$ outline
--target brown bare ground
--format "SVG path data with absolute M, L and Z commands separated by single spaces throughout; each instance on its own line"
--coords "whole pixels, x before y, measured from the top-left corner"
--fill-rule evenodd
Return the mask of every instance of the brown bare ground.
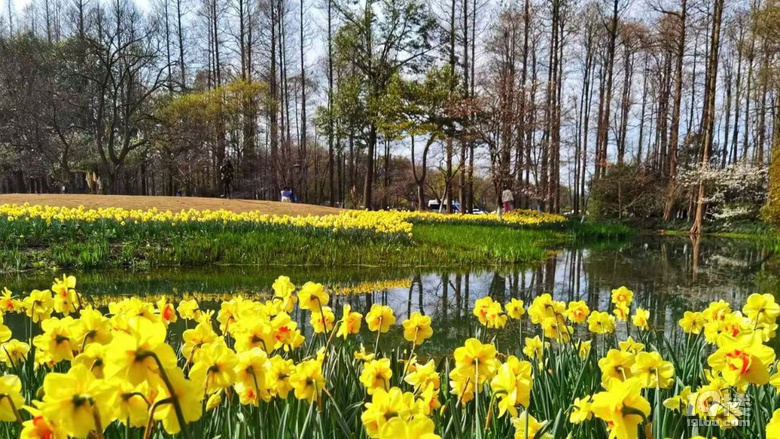
M 223 209 L 235 212 L 258 211 L 265 214 L 298 216 L 303 215 L 313 215 L 318 216 L 338 213 L 340 209 L 323 206 L 297 203 L 285 203 L 268 201 L 233 199 L 227 200 L 219 198 L 187 197 L 143 196 L 72 194 L 0 194 L 0 204 L 23 204 L 71 207 L 100 208 L 114 207 L 130 209 L 147 209 L 156 208 L 160 210 L 180 211 L 189 209 L 208 210 L 214 210 Z

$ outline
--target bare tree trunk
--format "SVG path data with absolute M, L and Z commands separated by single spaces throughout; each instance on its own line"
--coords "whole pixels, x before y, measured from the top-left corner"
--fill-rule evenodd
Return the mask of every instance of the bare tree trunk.
M 301 121 L 300 148 L 300 164 L 301 182 L 299 191 L 302 197 L 300 201 L 307 202 L 307 135 L 307 117 L 306 98 L 307 96 L 306 71 L 304 49 L 304 0 L 300 0 L 300 52 L 301 74 Z M 332 162 L 329 169 L 332 169 Z
M 554 108 L 554 113 L 552 137 L 553 152 L 552 157 L 554 165 L 552 182 L 553 186 L 553 198 L 554 206 L 551 212 L 560 213 L 560 202 L 561 198 L 560 183 L 560 158 L 561 136 L 561 109 L 563 105 L 562 99 L 563 73 L 563 63 L 565 39 L 564 40 L 565 22 L 565 17 L 561 11 L 562 5 L 560 1 L 556 12 L 559 29 L 556 36 L 558 40 L 557 45 L 558 52 L 556 58 L 556 100 Z
M 453 140 L 449 135 L 446 141 L 446 163 L 445 192 L 447 193 L 446 206 L 446 212 L 450 215 L 453 211 L 452 181 L 453 175 L 453 164 L 452 162 L 454 153 L 453 148 Z M 449 40 L 449 66 L 451 77 L 455 77 L 456 56 L 455 53 L 455 37 L 456 31 L 455 26 L 456 4 L 456 0 L 451 0 Z M 454 81 L 452 81 L 450 91 L 451 95 L 455 93 L 454 85 Z
M 664 208 L 663 219 L 666 221 L 670 220 L 672 207 L 674 201 L 673 196 L 676 186 L 677 166 L 680 120 L 682 98 L 683 80 L 683 66 L 687 25 L 687 0 L 682 0 L 679 17 L 680 23 L 680 36 L 678 40 L 675 69 L 675 87 L 669 150 L 669 184 L 667 192 L 667 199 Z
M 531 55 L 531 75 L 530 106 L 533 110 L 527 112 L 528 122 L 528 127 L 526 135 L 526 161 L 525 185 L 530 191 L 531 183 L 532 169 L 534 178 L 538 183 L 536 165 L 531 158 L 536 146 L 535 137 L 536 112 L 535 108 L 536 102 L 536 97 L 538 89 L 538 67 L 536 51 L 537 45 L 536 40 L 532 40 L 532 46 L 530 51 Z M 542 194 L 538 187 L 534 193 L 537 200 Z
M 376 123 L 372 122 L 369 125 L 368 141 L 366 154 L 367 156 L 366 171 L 363 192 L 363 199 L 364 207 L 369 210 L 373 210 L 373 200 L 372 196 L 374 175 L 374 159 L 377 137 L 377 128 Z M 366 39 L 367 53 L 373 53 L 374 46 L 371 24 L 372 14 L 370 10 L 371 2 L 366 3 L 365 20 L 370 24 L 367 26 Z M 375 99 L 379 98 L 377 90 L 370 90 L 370 98 Z M 372 62 L 370 56 L 368 62 Z
M 183 24 L 182 24 L 184 12 L 182 10 L 182 0 L 176 0 L 177 18 L 177 34 L 179 54 L 180 82 L 181 81 L 180 87 L 184 89 L 186 86 L 186 75 L 185 71 L 184 48 L 184 41 Z
M 529 47 L 530 27 L 530 0 L 525 0 L 524 4 L 523 21 L 523 42 L 522 65 L 520 84 L 519 103 L 519 112 L 517 144 L 517 155 L 518 161 L 516 178 L 519 183 L 523 182 L 523 168 L 531 165 L 522 159 L 527 156 L 525 149 L 529 147 L 525 142 L 526 134 L 526 102 L 528 98 L 528 94 L 526 89 L 528 74 Z M 522 184 L 517 186 L 521 189 L 520 198 L 521 204 L 524 208 L 528 208 L 528 192 L 530 188 Z
M 271 100 L 268 111 L 270 120 L 270 150 L 271 170 L 273 185 L 274 197 L 278 197 L 281 190 L 281 183 L 279 151 L 278 101 L 279 103 L 277 76 L 277 33 L 278 27 L 276 11 L 280 0 L 272 0 L 270 8 L 271 23 L 270 36 L 270 55 L 269 86 L 271 93 Z
M 424 190 L 427 172 L 427 158 L 430 148 L 434 141 L 435 137 L 431 136 L 427 140 L 422 153 L 421 165 L 419 173 L 415 164 L 415 138 L 413 134 L 411 137 L 411 156 L 412 172 L 417 188 L 418 211 L 422 211 L 426 210 Z
M 238 180 L 237 187 L 244 181 L 251 181 L 255 162 L 255 118 L 253 97 L 247 97 L 242 103 L 242 122 L 243 144 L 237 165 L 238 171 L 243 178 Z M 244 0 L 239 0 L 238 5 L 239 33 L 238 37 L 240 56 L 241 79 L 247 83 L 252 83 L 252 42 L 251 31 L 252 27 L 251 8 Z
M 52 14 L 50 0 L 44 0 L 43 3 L 46 39 L 49 44 L 52 44 L 53 40 L 52 25 Z
M 645 52 L 644 60 L 643 75 L 642 100 L 640 112 L 639 129 L 637 145 L 637 154 L 635 160 L 638 166 L 642 164 L 642 158 L 644 139 L 646 112 L 648 89 L 648 78 L 649 74 L 648 67 L 649 54 Z
M 335 192 L 334 183 L 334 132 L 335 128 L 333 118 L 333 77 L 334 73 L 333 66 L 333 53 L 332 30 L 332 14 L 333 0 L 328 0 L 327 13 L 327 22 L 328 30 L 327 34 L 328 56 L 328 138 L 328 172 L 329 204 L 335 206 L 334 197 Z
M 739 25 L 739 38 L 737 44 L 737 55 L 738 59 L 737 64 L 734 105 L 735 105 L 734 128 L 731 144 L 731 161 L 735 163 L 738 159 L 738 147 L 740 124 L 740 114 L 741 104 L 740 100 L 742 72 L 744 33 L 744 27 Z
M 633 59 L 632 48 L 630 42 L 626 40 L 624 50 L 624 63 L 623 67 L 624 73 L 624 78 L 621 102 L 621 114 L 618 144 L 618 155 L 617 159 L 619 165 L 624 163 L 627 146 L 627 141 L 628 121 L 631 104 L 631 92 L 633 73 Z
M 586 209 L 584 201 L 586 186 L 587 156 L 589 137 L 590 115 L 592 103 L 592 79 L 595 68 L 595 57 L 594 34 L 589 32 L 586 42 L 586 58 L 585 71 L 583 83 L 582 112 L 582 120 L 583 131 L 580 179 L 579 183 L 580 187 L 580 198 L 581 209 L 584 213 Z
M 472 203 L 469 197 L 467 182 L 468 167 L 466 166 L 467 156 L 467 145 L 468 141 L 465 139 L 460 139 L 460 158 L 461 168 L 459 178 L 459 200 L 461 204 L 461 213 L 471 213 L 473 209 Z M 469 88 L 469 43 L 468 0 L 463 0 L 462 26 L 463 36 L 463 55 L 464 97 L 470 97 Z
M 7 0 L 7 10 L 8 22 L 9 36 L 14 36 L 14 8 L 13 1 L 11 0 Z
M 694 130 L 693 126 L 693 122 L 696 105 L 697 90 L 696 85 L 698 74 L 698 63 L 700 54 L 699 51 L 699 31 L 695 30 L 695 36 L 693 48 L 692 61 L 690 102 L 688 110 L 689 112 L 686 127 L 686 132 L 690 133 Z
M 601 141 L 603 118 L 603 113 L 609 109 L 605 109 L 606 81 L 606 72 L 607 64 L 605 60 L 600 64 L 598 77 L 599 87 L 599 103 L 597 115 L 596 140 L 594 159 L 594 179 L 597 179 L 603 176 L 602 155 Z
M 476 30 L 477 0 L 473 0 L 471 18 L 472 16 L 471 29 L 471 48 L 470 83 L 470 91 L 469 95 L 472 97 L 476 96 L 475 89 L 476 77 L 475 73 L 476 57 Z M 468 153 L 469 161 L 467 181 L 468 186 L 469 208 L 472 212 L 474 204 L 474 180 L 473 176 L 474 168 L 474 156 L 475 142 L 469 142 L 469 151 Z M 466 2 L 469 0 L 464 0 L 462 1 Z
M 389 208 L 391 200 L 389 198 L 390 174 L 391 161 L 390 152 L 390 139 L 385 135 L 383 141 L 384 145 L 383 170 L 384 170 L 383 183 L 383 204 L 381 207 L 382 209 Z
M 712 30 L 707 71 L 707 78 L 705 90 L 705 106 L 702 118 L 703 122 L 702 167 L 709 167 L 709 153 L 713 144 L 714 130 L 715 106 L 715 96 L 717 80 L 718 62 L 720 39 L 720 31 L 724 4 L 724 0 L 715 0 L 712 25 Z M 702 223 L 704 207 L 704 182 L 700 182 L 694 223 L 690 231 L 691 235 L 700 235 L 702 231 Z
M 555 175 L 555 155 L 556 147 L 555 143 L 556 119 L 558 101 L 557 97 L 558 91 L 558 73 L 559 37 L 560 4 L 559 0 L 553 0 L 552 5 L 551 28 L 547 85 L 545 111 L 545 131 L 543 137 L 541 164 L 541 188 L 544 195 L 544 211 L 553 213 L 555 209 L 555 186 L 554 179 L 558 177 Z
M 211 24 L 213 28 L 212 33 L 213 31 L 214 69 L 216 82 L 215 86 L 218 87 L 222 85 L 221 68 L 220 48 L 218 32 L 218 17 L 217 0 L 211 0 L 212 11 L 211 20 Z
M 730 121 L 732 101 L 732 68 L 730 65 L 725 74 L 725 78 L 726 86 L 725 90 L 724 133 L 721 156 L 721 168 L 725 168 L 728 162 L 729 151 L 728 147 L 730 130 Z
M 747 161 L 748 157 L 749 143 L 749 136 L 751 132 L 750 126 L 751 122 L 751 107 L 753 79 L 755 51 L 755 35 L 751 35 L 751 43 L 747 55 L 747 69 L 748 67 L 746 82 L 745 107 L 745 129 L 743 139 L 742 160 Z
M 664 62 L 662 71 L 660 75 L 660 81 L 658 103 L 657 133 L 658 141 L 658 169 L 662 170 L 662 175 L 666 174 L 666 163 L 670 154 L 669 149 L 669 137 L 667 128 L 669 122 L 670 100 L 671 93 L 672 61 L 673 57 L 671 53 L 666 53 L 663 58 Z
M 773 130 L 771 148 L 770 152 L 772 161 L 780 160 L 780 110 L 778 110 L 778 105 L 780 105 L 780 84 L 777 83 L 775 93 L 775 105 L 773 108 Z
M 368 140 L 368 148 L 366 152 L 367 158 L 365 179 L 364 182 L 364 192 L 363 197 L 364 209 L 373 210 L 373 202 L 372 193 L 374 173 L 374 158 L 377 139 L 377 129 L 376 125 L 372 123 L 369 127 Z
M 760 98 L 760 106 L 758 110 L 757 132 L 755 150 L 755 162 L 759 165 L 764 165 L 764 145 L 766 137 L 766 114 L 767 110 L 766 105 L 769 82 L 768 78 L 770 70 L 769 63 L 770 51 L 768 43 L 765 38 L 762 45 L 762 66 L 760 70 L 760 88 L 759 92 Z
M 214 76 L 215 80 L 214 87 L 216 89 L 222 85 L 222 69 L 220 52 L 219 29 L 219 12 L 216 0 L 211 0 L 211 20 L 210 24 L 212 28 L 212 39 Z M 215 188 L 219 188 L 219 173 L 217 171 L 225 159 L 226 155 L 226 140 L 225 125 L 220 113 L 217 117 L 216 140 L 216 148 L 214 160 L 214 164 L 213 183 Z
M 171 46 L 170 18 L 169 7 L 169 0 L 161 0 L 163 1 L 164 27 L 164 34 L 166 54 L 167 74 L 167 85 L 169 93 L 173 92 L 172 75 L 172 69 Z
M 292 149 L 292 138 L 291 134 L 292 124 L 290 114 L 290 99 L 288 69 L 287 22 L 286 24 L 287 8 L 286 2 L 280 2 L 279 15 L 279 20 L 280 26 L 278 34 L 279 38 L 279 55 L 280 81 L 280 94 L 283 104 L 282 106 L 284 110 L 282 113 L 280 131 L 284 137 L 282 142 L 283 158 L 283 177 L 285 182 L 295 194 L 298 189 L 293 187 L 295 182 L 294 173 L 296 168 L 295 159 Z
M 346 181 L 344 169 L 344 160 L 343 153 L 339 148 L 336 158 L 337 164 L 336 168 L 338 185 L 337 194 L 330 194 L 329 197 L 331 199 L 338 197 L 337 199 L 340 204 L 339 205 L 343 207 L 344 193 Z M 330 202 L 333 206 L 336 203 Z
M 601 170 L 601 175 L 606 170 L 607 151 L 609 139 L 610 111 L 612 95 L 614 70 L 614 66 L 618 28 L 619 0 L 614 0 L 611 22 L 609 29 L 606 65 L 606 84 L 604 88 L 602 111 L 600 115 L 598 130 L 598 147 L 600 151 L 600 158 L 597 165 Z

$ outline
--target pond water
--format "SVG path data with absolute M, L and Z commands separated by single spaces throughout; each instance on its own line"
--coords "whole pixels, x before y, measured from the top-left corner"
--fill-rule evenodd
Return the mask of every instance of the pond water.
M 591 308 L 608 309 L 611 289 L 624 285 L 635 291 L 635 303 L 650 310 L 655 328 L 671 328 L 686 309 L 700 309 L 712 300 L 723 299 L 741 305 L 747 295 L 756 292 L 776 293 L 780 284 L 780 258 L 771 244 L 748 240 L 704 238 L 697 244 L 687 237 L 639 236 L 623 244 L 561 249 L 543 263 L 522 267 L 463 270 L 418 271 L 413 269 L 384 269 L 375 267 L 335 269 L 290 266 L 286 268 L 220 267 L 189 269 L 166 269 L 135 273 L 118 271 L 71 273 L 78 277 L 78 291 L 100 307 L 118 296 L 167 296 L 177 301 L 182 297 L 196 297 L 207 306 L 218 307 L 218 301 L 236 294 L 255 298 L 267 292 L 277 275 L 288 275 L 297 286 L 309 280 L 326 284 L 334 291 L 332 305 L 339 315 L 342 304 L 350 303 L 356 310 L 365 314 L 373 303 L 389 304 L 394 310 L 399 324 L 412 312 L 419 311 L 432 316 L 437 333 L 427 349 L 446 349 L 458 344 L 473 331 L 472 305 L 476 299 L 489 295 L 502 302 L 513 296 L 529 302 L 539 294 L 548 292 L 560 300 L 585 300 Z M 0 287 L 5 286 L 17 293 L 50 287 L 53 274 L 0 276 Z M 397 326 L 386 341 L 401 343 L 401 329 Z M 296 316 L 302 326 L 309 326 L 302 316 Z

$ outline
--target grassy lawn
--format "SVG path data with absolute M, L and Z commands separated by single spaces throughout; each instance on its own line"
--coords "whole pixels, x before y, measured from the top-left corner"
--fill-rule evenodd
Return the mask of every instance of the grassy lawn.
M 367 213 L 350 212 L 345 215 L 291 218 L 295 214 L 333 213 L 338 210 L 325 207 L 269 202 L 171 197 L 121 197 L 78 195 L 53 195 L 27 200 L 65 207 L 116 207 L 124 209 L 156 208 L 160 211 L 179 212 L 183 207 L 203 210 L 232 209 L 239 217 L 243 212 L 281 214 L 288 216 L 272 216 L 282 221 L 253 221 L 244 218 L 170 221 L 167 216 L 157 220 L 116 218 L 113 212 L 95 220 L 91 215 L 55 217 L 28 216 L 13 207 L 7 217 L 0 215 L 0 271 L 15 272 L 28 270 L 121 268 L 142 269 L 161 267 L 221 265 L 252 266 L 388 267 L 467 267 L 516 264 L 544 260 L 554 248 L 586 242 L 612 242 L 626 237 L 631 230 L 620 225 L 582 223 L 560 219 L 546 223 L 508 223 L 453 216 L 426 216 L 404 220 L 412 232 L 390 233 L 378 232 L 402 224 L 393 212 Z M 0 204 L 22 201 L 2 195 Z M 335 219 L 328 227 L 313 225 Z M 526 217 L 533 218 L 536 213 L 530 211 Z
M 411 241 L 359 238 L 336 234 L 309 232 L 272 227 L 248 230 L 225 228 L 212 231 L 194 226 L 178 226 L 175 230 L 126 226 L 122 234 L 112 230 L 75 235 L 57 234 L 54 228 L 50 234 L 6 240 L 0 246 L 0 269 L 7 271 L 59 268 L 65 269 L 124 268 L 142 269 L 169 266 L 235 265 L 258 266 L 322 266 L 337 267 L 360 266 L 405 267 L 459 267 L 516 264 L 543 260 L 551 249 L 578 242 L 583 238 L 572 230 L 520 229 L 504 226 L 431 224 L 416 224 L 413 230 L 414 237 Z
M 544 258 L 548 253 L 547 249 L 555 245 L 559 245 L 567 239 L 567 234 L 554 230 L 520 229 L 505 227 L 466 225 L 418 224 L 413 227 L 414 240 L 420 247 L 432 249 L 434 253 L 446 252 L 449 260 L 459 260 L 464 262 L 477 260 L 498 261 L 507 263 L 539 260 Z

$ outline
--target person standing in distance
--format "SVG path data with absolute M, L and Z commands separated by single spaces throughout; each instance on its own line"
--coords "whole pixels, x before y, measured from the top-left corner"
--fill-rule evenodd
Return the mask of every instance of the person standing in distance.
M 227 159 L 219 169 L 223 192 L 221 196 L 228 199 L 231 198 L 231 193 L 232 183 L 234 171 L 232 163 L 230 159 Z
M 504 213 L 512 212 L 513 206 L 514 198 L 511 190 L 508 186 L 502 191 L 501 197 L 503 208 Z

